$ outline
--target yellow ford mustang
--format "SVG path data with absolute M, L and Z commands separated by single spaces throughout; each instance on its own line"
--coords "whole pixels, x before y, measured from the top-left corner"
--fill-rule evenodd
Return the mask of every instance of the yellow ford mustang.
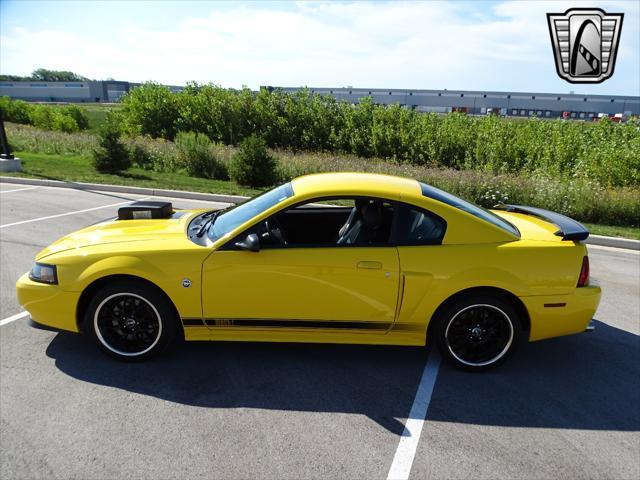
M 117 217 L 63 237 L 37 255 L 34 267 L 17 282 L 18 300 L 37 323 L 62 330 L 87 333 L 107 353 L 121 360 L 139 360 L 159 353 L 179 335 L 189 340 L 312 342 L 408 345 L 436 344 L 447 360 L 467 370 L 483 370 L 504 361 L 525 334 L 530 341 L 586 331 L 600 300 L 600 287 L 589 284 L 588 257 L 584 241 L 589 231 L 568 217 L 532 207 L 508 206 L 489 212 L 440 190 L 410 179 L 362 173 L 334 173 L 303 176 L 232 208 L 215 211 L 173 210 L 171 204 L 142 201 L 120 209 Z

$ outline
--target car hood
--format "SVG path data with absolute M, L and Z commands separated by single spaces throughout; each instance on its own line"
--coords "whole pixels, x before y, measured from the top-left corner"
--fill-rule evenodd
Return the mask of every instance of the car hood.
M 128 242 L 176 240 L 177 239 L 187 239 L 186 230 L 188 221 L 201 211 L 192 211 L 182 210 L 174 213 L 170 218 L 162 219 L 122 220 L 112 219 L 90 226 L 67 235 L 59 239 L 38 253 L 35 260 L 39 260 L 52 254 L 64 251 L 99 245 Z

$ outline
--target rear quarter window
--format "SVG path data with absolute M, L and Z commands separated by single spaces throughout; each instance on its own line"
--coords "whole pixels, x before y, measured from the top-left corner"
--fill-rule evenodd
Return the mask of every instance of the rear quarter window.
M 466 212 L 502 229 L 513 235 L 519 237 L 521 232 L 512 224 L 504 219 L 485 209 L 464 200 L 449 193 L 426 184 L 420 183 L 423 195 L 451 206 Z
M 437 215 L 433 213 L 417 207 L 405 204 L 399 205 L 398 218 L 395 230 L 395 242 L 399 245 L 437 245 L 441 244 L 446 230 L 446 221 Z

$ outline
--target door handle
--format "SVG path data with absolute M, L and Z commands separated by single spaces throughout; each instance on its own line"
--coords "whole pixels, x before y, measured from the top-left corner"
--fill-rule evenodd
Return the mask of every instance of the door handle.
M 362 269 L 382 269 L 382 263 L 377 261 L 359 261 L 357 264 L 357 268 Z

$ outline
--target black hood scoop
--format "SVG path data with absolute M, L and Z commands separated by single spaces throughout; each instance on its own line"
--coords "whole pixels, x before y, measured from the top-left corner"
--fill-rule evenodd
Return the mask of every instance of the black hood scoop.
M 118 209 L 118 220 L 147 219 L 163 219 L 170 218 L 173 213 L 172 202 L 148 201 L 142 201 L 133 203 Z

